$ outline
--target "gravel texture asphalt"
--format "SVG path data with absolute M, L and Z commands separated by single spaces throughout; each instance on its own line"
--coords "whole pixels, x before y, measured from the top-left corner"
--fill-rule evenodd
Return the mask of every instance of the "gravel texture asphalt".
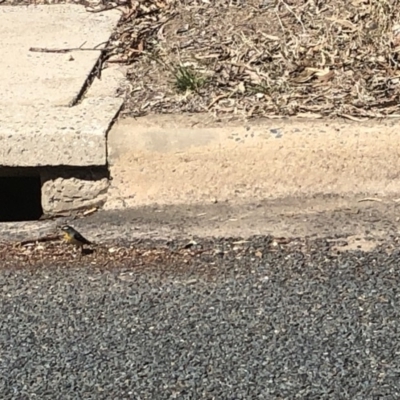
M 38 263 L 25 267 L 8 265 L 0 271 L 0 398 L 5 399 L 310 399 L 400 399 L 400 274 L 397 244 L 392 241 L 381 245 L 371 252 L 335 252 L 329 240 L 295 240 L 281 244 L 268 237 L 257 236 L 245 241 L 238 239 L 201 239 L 186 245 L 197 256 L 165 265 L 161 262 L 138 266 L 136 259 L 101 268 L 83 260 L 83 265 L 63 263 Z M 139 244 L 144 248 L 162 247 L 172 253 L 185 244 L 176 242 L 160 243 L 150 241 Z

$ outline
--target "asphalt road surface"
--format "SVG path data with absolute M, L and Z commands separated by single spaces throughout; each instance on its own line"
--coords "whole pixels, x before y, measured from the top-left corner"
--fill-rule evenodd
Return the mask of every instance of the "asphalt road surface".
M 329 241 L 276 243 L 267 237 L 255 237 L 249 242 L 231 239 L 201 241 L 190 248 L 198 254 L 192 261 L 166 267 L 161 262 L 135 268 L 136 260 L 102 269 L 92 265 L 60 265 L 8 266 L 0 271 L 0 399 L 233 399 L 400 399 L 400 271 L 397 244 L 387 242 L 371 252 L 356 251 L 337 253 Z M 173 250 L 178 244 L 172 242 L 167 245 Z

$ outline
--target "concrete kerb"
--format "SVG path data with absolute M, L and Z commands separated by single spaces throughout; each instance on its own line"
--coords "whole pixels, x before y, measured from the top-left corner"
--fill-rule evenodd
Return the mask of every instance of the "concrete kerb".
M 249 123 L 225 123 L 204 124 L 205 116 L 149 116 L 136 119 L 124 119 L 117 122 L 109 134 L 108 141 L 109 162 L 113 178 L 105 207 L 109 209 L 146 206 L 154 204 L 162 205 L 208 203 L 225 201 L 236 202 L 254 202 L 259 200 L 292 197 L 312 197 L 320 194 L 346 196 L 362 194 L 374 196 L 400 196 L 400 135 L 396 120 L 380 122 L 367 121 L 362 123 L 343 120 L 301 120 L 297 119 L 256 121 Z
M 123 103 L 123 99 L 118 94 L 125 81 L 125 70 L 115 65 L 103 71 L 100 81 L 93 73 L 102 55 L 101 49 L 105 47 L 121 16 L 117 9 L 98 13 L 86 13 L 84 6 L 67 4 L 47 6 L 4 6 L 0 8 L 1 25 L 0 30 L 5 55 L 0 61 L 0 77 L 5 88 L 0 94 L 0 176 L 20 175 L 25 171 L 39 174 L 42 184 L 42 196 L 43 210 L 47 214 L 87 207 L 104 203 L 108 181 L 106 136 Z M 71 51 L 50 52 L 58 49 L 76 49 Z M 29 51 L 33 48 L 39 51 Z

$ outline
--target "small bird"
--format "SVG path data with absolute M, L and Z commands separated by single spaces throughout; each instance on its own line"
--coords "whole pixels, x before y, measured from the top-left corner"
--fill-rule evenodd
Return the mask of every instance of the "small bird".
M 64 241 L 75 246 L 80 247 L 81 251 L 82 253 L 83 251 L 83 246 L 86 245 L 92 245 L 92 242 L 91 242 L 84 237 L 77 231 L 75 229 L 68 225 L 63 225 L 65 226 L 60 227 L 64 234 L 64 238 L 63 236 Z

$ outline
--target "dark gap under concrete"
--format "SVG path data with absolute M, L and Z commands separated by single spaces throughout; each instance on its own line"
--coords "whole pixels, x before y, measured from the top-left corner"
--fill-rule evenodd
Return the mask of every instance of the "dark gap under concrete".
M 67 180 L 73 178 L 88 182 L 101 180 L 105 178 L 109 180 L 111 179 L 109 170 L 107 165 L 103 166 L 85 167 L 64 166 L 48 167 L 49 166 L 31 167 L 0 167 L 0 222 L 11 222 L 39 220 L 46 216 L 52 215 L 53 211 L 48 209 L 44 210 L 46 203 L 48 207 L 49 196 L 53 196 L 53 194 L 42 190 L 48 180 L 52 181 L 59 178 Z M 61 188 L 53 188 L 56 200 L 63 200 L 62 186 Z
M 0 176 L 0 222 L 26 221 L 37 220 L 41 217 L 43 213 L 41 199 L 41 181 L 40 176 L 33 176 Z

